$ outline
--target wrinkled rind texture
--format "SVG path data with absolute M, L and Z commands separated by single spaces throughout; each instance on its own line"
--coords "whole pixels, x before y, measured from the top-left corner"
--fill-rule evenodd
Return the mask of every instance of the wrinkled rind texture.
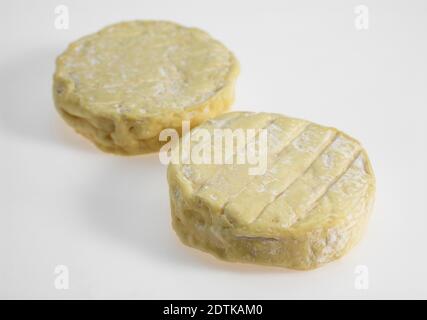
M 168 177 L 173 228 L 183 243 L 211 254 L 223 260 L 264 265 L 269 265 L 301 270 L 313 269 L 341 257 L 360 241 L 374 203 L 375 185 L 375 178 L 367 154 L 356 140 L 333 128 L 327 128 L 308 123 L 318 129 L 333 132 L 326 146 L 317 154 L 317 161 L 312 162 L 310 167 L 320 174 L 317 162 L 324 161 L 322 157 L 335 148 L 342 149 L 349 146 L 354 146 L 353 154 L 337 176 L 328 183 L 328 188 L 322 191 L 309 210 L 310 214 L 292 222 L 288 225 L 278 226 L 275 219 L 248 223 L 245 219 L 233 218 L 243 216 L 248 212 L 242 207 L 237 207 L 235 212 L 228 213 L 224 206 L 208 197 L 201 196 L 200 185 L 188 178 L 188 173 L 181 164 L 170 164 L 168 168 Z M 240 118 L 239 113 L 230 113 L 211 120 L 197 128 L 206 127 L 215 122 L 222 123 L 229 117 Z M 279 217 L 285 215 L 284 207 L 271 207 L 276 209 L 271 212 L 265 211 L 264 215 L 273 214 Z M 300 175 L 288 190 L 294 187 L 311 172 L 308 168 Z M 285 120 L 300 121 L 275 114 L 274 119 L 267 122 L 267 126 L 274 122 Z M 209 185 L 213 183 L 212 175 L 201 184 Z M 256 196 L 247 202 L 256 208 Z M 226 201 L 227 205 L 234 200 L 239 197 L 233 196 Z M 287 201 L 306 199 L 303 195 Z M 282 151 L 281 158 L 286 157 L 286 152 Z M 301 137 L 301 129 L 295 135 Z M 342 141 L 349 142 L 344 148 Z M 307 133 L 307 124 L 302 130 Z M 273 166 L 273 160 L 268 167 Z M 334 159 L 337 163 L 339 158 Z
M 194 28 L 186 28 L 173 23 L 160 21 L 133 21 L 121 23 L 107 27 L 95 34 L 87 36 L 71 44 L 65 52 L 57 59 L 53 85 L 53 95 L 56 108 L 65 121 L 79 133 L 95 143 L 103 151 L 126 155 L 140 154 L 158 151 L 165 142 L 159 141 L 159 133 L 166 128 L 176 129 L 180 133 L 182 120 L 190 120 L 193 127 L 228 110 L 234 101 L 234 85 L 239 72 L 239 65 L 233 54 L 221 44 L 202 31 Z M 176 54 L 171 56 L 173 61 L 157 58 L 163 51 L 171 49 L 178 50 Z M 137 58 L 144 53 L 148 54 L 146 65 L 143 58 L 139 63 Z M 138 45 L 138 39 L 148 39 L 143 47 Z M 192 54 L 194 45 L 200 51 L 199 55 Z M 136 58 L 128 58 L 133 49 Z M 206 60 L 206 71 L 200 62 Z M 191 70 L 202 70 L 198 74 Z M 116 49 L 128 45 L 125 49 Z

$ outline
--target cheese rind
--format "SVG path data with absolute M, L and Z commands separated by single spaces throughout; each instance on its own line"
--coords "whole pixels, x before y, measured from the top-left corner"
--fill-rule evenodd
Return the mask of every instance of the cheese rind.
M 210 253 L 224 260 L 278 266 L 296 269 L 313 269 L 342 256 L 359 241 L 367 222 L 373 204 L 375 191 L 375 178 L 368 157 L 359 142 L 334 128 L 325 127 L 305 121 L 277 115 L 229 113 L 199 126 L 212 132 L 217 122 L 221 128 L 248 129 L 252 126 L 266 128 L 269 132 L 267 169 L 264 175 L 248 175 L 248 164 L 169 164 L 168 172 L 173 227 L 182 241 L 188 245 Z M 241 119 L 250 117 L 250 121 Z
M 232 53 L 220 43 L 199 29 L 184 27 L 174 23 L 162 21 L 130 21 L 109 26 L 94 34 L 82 38 L 71 44 L 63 54 L 58 57 L 54 77 L 53 91 L 55 104 L 62 117 L 78 132 L 91 140 L 104 151 L 122 154 L 137 154 L 158 151 L 164 142 L 159 141 L 159 132 L 167 127 L 175 129 L 180 133 L 182 120 L 191 120 L 191 125 L 195 126 L 228 110 L 234 99 L 234 84 L 239 72 L 238 62 Z

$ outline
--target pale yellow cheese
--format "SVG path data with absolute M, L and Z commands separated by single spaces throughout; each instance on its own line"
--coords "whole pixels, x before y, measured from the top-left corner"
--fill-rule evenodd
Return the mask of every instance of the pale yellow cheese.
M 58 57 L 54 77 L 54 98 L 56 106 L 63 118 L 80 133 L 94 142 L 97 146 L 106 151 L 124 154 L 135 154 L 158 151 L 163 143 L 159 139 L 159 132 L 166 128 L 174 128 L 180 132 L 182 120 L 190 120 L 193 127 L 204 121 L 228 110 L 234 99 L 234 83 L 239 71 L 238 63 L 233 54 L 219 42 L 210 37 L 207 33 L 195 28 L 187 28 L 174 23 L 162 21 L 131 21 L 108 26 L 97 33 L 82 38 L 71 44 L 63 54 Z
M 217 117 L 191 131 L 192 136 L 198 130 L 205 129 L 212 133 L 215 128 L 247 129 L 252 128 L 262 128 L 268 131 L 268 146 L 267 171 L 261 175 L 248 175 L 249 164 L 169 164 L 168 171 L 173 227 L 182 241 L 186 244 L 210 253 L 224 260 L 280 266 L 297 269 L 312 269 L 342 256 L 359 241 L 374 202 L 375 179 L 368 157 L 359 142 L 334 128 L 325 127 L 306 121 L 273 114 L 240 113 L 236 112 Z

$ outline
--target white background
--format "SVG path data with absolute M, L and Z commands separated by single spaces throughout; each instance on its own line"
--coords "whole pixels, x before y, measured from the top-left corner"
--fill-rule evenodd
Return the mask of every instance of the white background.
M 86 1 L 9 1 L 0 4 L 0 268 L 0 298 L 173 298 L 276 299 L 301 298 L 427 298 L 427 186 L 427 125 L 427 1 L 253 1 Z M 165 19 L 204 29 L 228 46 L 240 60 L 242 71 L 238 81 L 235 110 L 271 111 L 302 118 L 339 128 L 358 138 L 368 150 L 377 178 L 377 200 L 367 233 L 360 244 L 345 257 L 315 271 L 303 272 L 222 262 L 180 244 L 170 225 L 170 211 L 165 166 L 160 163 L 157 156 L 121 157 L 102 153 L 68 127 L 57 114 L 52 103 L 51 90 L 55 57 L 63 51 L 69 42 L 112 23 L 130 19 Z M 60 4 L 67 4 L 70 16 L 70 30 L 56 30 L 54 8 Z M 356 30 L 354 7 L 360 4 L 368 5 L 370 15 L 369 30 Z M 70 290 L 56 290 L 54 268 L 58 265 L 69 266 Z M 369 271 L 369 290 L 355 290 L 355 268 L 359 265 L 367 266 Z

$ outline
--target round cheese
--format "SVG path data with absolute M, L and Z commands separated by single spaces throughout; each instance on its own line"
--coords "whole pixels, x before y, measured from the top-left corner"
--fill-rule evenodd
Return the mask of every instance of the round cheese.
M 191 120 L 191 125 L 195 126 L 204 121 L 228 110 L 234 99 L 234 83 L 239 71 L 238 62 L 230 51 L 203 31 L 193 28 L 187 28 L 174 23 L 161 21 L 133 21 L 112 25 L 72 43 L 57 60 L 53 88 L 55 104 L 63 118 L 78 132 L 91 140 L 104 151 L 125 154 L 135 154 L 158 151 L 162 144 L 158 139 L 160 131 L 166 128 L 180 129 L 182 120 Z
M 234 161 L 242 151 L 249 150 L 248 146 L 259 143 L 256 136 L 246 140 L 246 146 L 233 147 L 232 161 L 216 164 L 214 162 L 195 164 L 190 161 L 169 164 L 168 171 L 173 227 L 181 240 L 186 244 L 210 253 L 225 260 L 286 267 L 296 269 L 312 269 L 342 256 L 357 243 L 366 224 L 373 203 L 375 190 L 375 178 L 367 155 L 359 142 L 334 128 L 326 127 L 306 121 L 275 114 L 234 112 L 217 117 L 192 130 L 186 139 L 197 136 L 202 129 L 214 135 L 216 129 L 261 129 L 266 132 L 267 144 L 266 170 L 260 175 L 248 174 L 253 164 Z M 200 150 L 200 142 L 192 142 L 191 149 Z M 183 144 L 176 146 L 182 152 Z

